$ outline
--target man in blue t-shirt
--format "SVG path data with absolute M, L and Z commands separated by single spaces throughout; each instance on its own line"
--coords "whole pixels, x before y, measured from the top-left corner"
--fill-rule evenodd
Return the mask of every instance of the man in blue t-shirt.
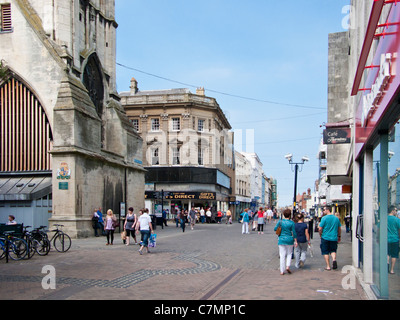
M 388 253 L 389 273 L 394 275 L 394 270 L 396 261 L 399 257 L 399 245 L 400 235 L 399 237 L 400 229 L 400 220 L 397 216 L 397 210 L 395 206 L 391 206 L 389 209 L 388 220 Z
M 321 237 L 321 252 L 324 257 L 326 264 L 325 270 L 331 270 L 329 256 L 333 257 L 332 258 L 332 263 L 333 269 L 337 269 L 337 250 L 338 244 L 341 239 L 341 223 L 338 217 L 332 214 L 328 208 L 325 208 L 324 211 L 325 216 L 321 220 L 319 227 L 319 233 Z

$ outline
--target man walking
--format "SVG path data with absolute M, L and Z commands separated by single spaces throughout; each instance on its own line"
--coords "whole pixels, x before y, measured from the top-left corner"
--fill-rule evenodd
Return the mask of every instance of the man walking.
M 324 211 L 325 216 L 321 220 L 319 227 L 319 233 L 321 237 L 321 252 L 324 257 L 326 264 L 325 270 L 330 271 L 331 269 L 330 264 L 330 260 L 329 256 L 333 257 L 332 258 L 332 265 L 333 269 L 337 269 L 337 248 L 338 244 L 341 240 L 341 224 L 339 218 L 332 214 L 328 208 L 325 208 Z
M 196 212 L 192 207 L 189 213 L 189 217 L 191 228 L 191 230 L 193 230 L 196 222 Z

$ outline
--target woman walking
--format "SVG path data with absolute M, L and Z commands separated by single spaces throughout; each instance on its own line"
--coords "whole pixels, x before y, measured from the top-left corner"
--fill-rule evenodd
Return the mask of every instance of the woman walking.
M 136 245 L 137 243 L 136 237 L 135 230 L 137 219 L 136 214 L 134 214 L 134 210 L 131 206 L 128 210 L 128 212 L 124 225 L 124 229 L 126 233 L 126 245 L 129 246 L 130 242 L 130 236 L 132 235 L 133 238 L 135 242 Z
M 290 220 L 291 213 L 291 209 L 286 209 L 283 213 L 283 217 L 277 224 L 274 229 L 276 232 L 278 228 L 282 228 L 278 239 L 278 243 L 280 258 L 280 274 L 284 275 L 286 269 L 288 274 L 292 274 L 290 268 L 293 250 L 293 246 L 296 245 L 297 247 L 297 235 L 295 229 L 295 223 Z
M 258 222 L 257 220 L 258 226 L 258 234 L 264 234 L 263 229 L 264 231 L 265 217 L 265 212 L 264 212 L 262 207 L 260 207 L 258 213 Z
M 308 224 L 304 222 L 304 215 L 301 213 L 296 216 L 297 223 L 296 221 L 295 228 L 297 236 L 297 245 L 294 250 L 295 258 L 295 267 L 297 268 L 301 268 L 303 267 L 306 260 L 306 256 L 308 247 L 309 244 L 310 246 L 310 236 L 308 230 Z
M 249 234 L 249 223 L 250 219 L 249 217 L 248 210 L 247 207 L 241 215 L 242 217 L 242 234 Z
M 106 233 L 107 240 L 107 244 L 105 245 L 113 245 L 114 235 L 114 231 L 115 229 L 114 224 L 115 224 L 117 220 L 115 216 L 114 215 L 112 210 L 108 210 L 107 212 L 106 221 L 104 228 L 104 229 Z

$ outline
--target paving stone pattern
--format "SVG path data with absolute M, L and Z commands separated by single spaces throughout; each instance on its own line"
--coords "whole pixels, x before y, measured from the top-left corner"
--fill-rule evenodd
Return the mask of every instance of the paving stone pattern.
M 366 296 L 358 282 L 355 289 L 345 290 L 342 285 L 344 275 L 340 269 L 351 264 L 351 247 L 350 236 L 343 231 L 344 238 L 339 247 L 338 258 L 339 270 L 327 272 L 323 270 L 324 263 L 319 251 L 319 235 L 313 235 L 314 258 L 308 257 L 304 269 L 296 269 L 292 263 L 293 274 L 281 276 L 278 269 L 279 261 L 277 238 L 273 230 L 274 224 L 267 225 L 264 234 L 253 232 L 248 235 L 241 234 L 241 224 L 196 224 L 194 231 L 187 227 L 185 233 L 170 222 L 168 227 L 157 227 L 157 247 L 151 250 L 150 254 L 139 255 L 137 245 L 124 245 L 117 234 L 113 246 L 106 246 L 104 237 L 74 240 L 70 251 L 64 254 L 53 251 L 46 257 L 34 256 L 32 260 L 7 263 L 0 261 L 0 299 L 18 300 L 23 299 L 33 300 L 126 299 L 138 300 L 143 298 L 159 300 L 296 300 L 363 300 Z M 42 268 L 47 265 L 55 266 L 56 274 L 56 290 L 44 290 L 41 285 L 43 277 Z

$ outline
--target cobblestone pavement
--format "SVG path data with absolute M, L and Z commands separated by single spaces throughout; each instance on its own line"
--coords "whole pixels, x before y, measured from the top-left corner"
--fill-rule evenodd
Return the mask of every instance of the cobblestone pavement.
M 71 250 L 64 254 L 52 250 L 48 256 L 42 257 L 35 255 L 31 260 L 6 263 L 0 260 L 0 299 L 21 300 L 102 300 L 107 299 L 118 300 L 122 299 L 187 300 L 348 300 L 365 300 L 366 296 L 359 283 L 352 289 L 345 289 L 342 284 L 347 274 L 342 272 L 344 266 L 351 264 L 351 249 L 350 236 L 343 231 L 343 239 L 338 250 L 338 270 L 324 271 L 324 262 L 319 249 L 319 235 L 313 235 L 314 258 L 309 255 L 304 268 L 296 269 L 292 263 L 292 275 L 281 276 L 278 269 L 279 265 L 277 238 L 273 230 L 274 224 L 266 225 L 264 234 L 252 233 L 248 235 L 241 234 L 241 225 L 236 223 L 232 225 L 220 224 L 196 224 L 194 231 L 187 227 L 185 233 L 171 222 L 168 227 L 157 226 L 157 246 L 148 254 L 139 255 L 137 245 L 125 246 L 117 233 L 113 246 L 106 246 L 105 237 L 74 240 Z M 42 272 L 42 267 L 53 266 L 56 273 L 56 289 L 43 290 L 42 281 L 47 274 Z

